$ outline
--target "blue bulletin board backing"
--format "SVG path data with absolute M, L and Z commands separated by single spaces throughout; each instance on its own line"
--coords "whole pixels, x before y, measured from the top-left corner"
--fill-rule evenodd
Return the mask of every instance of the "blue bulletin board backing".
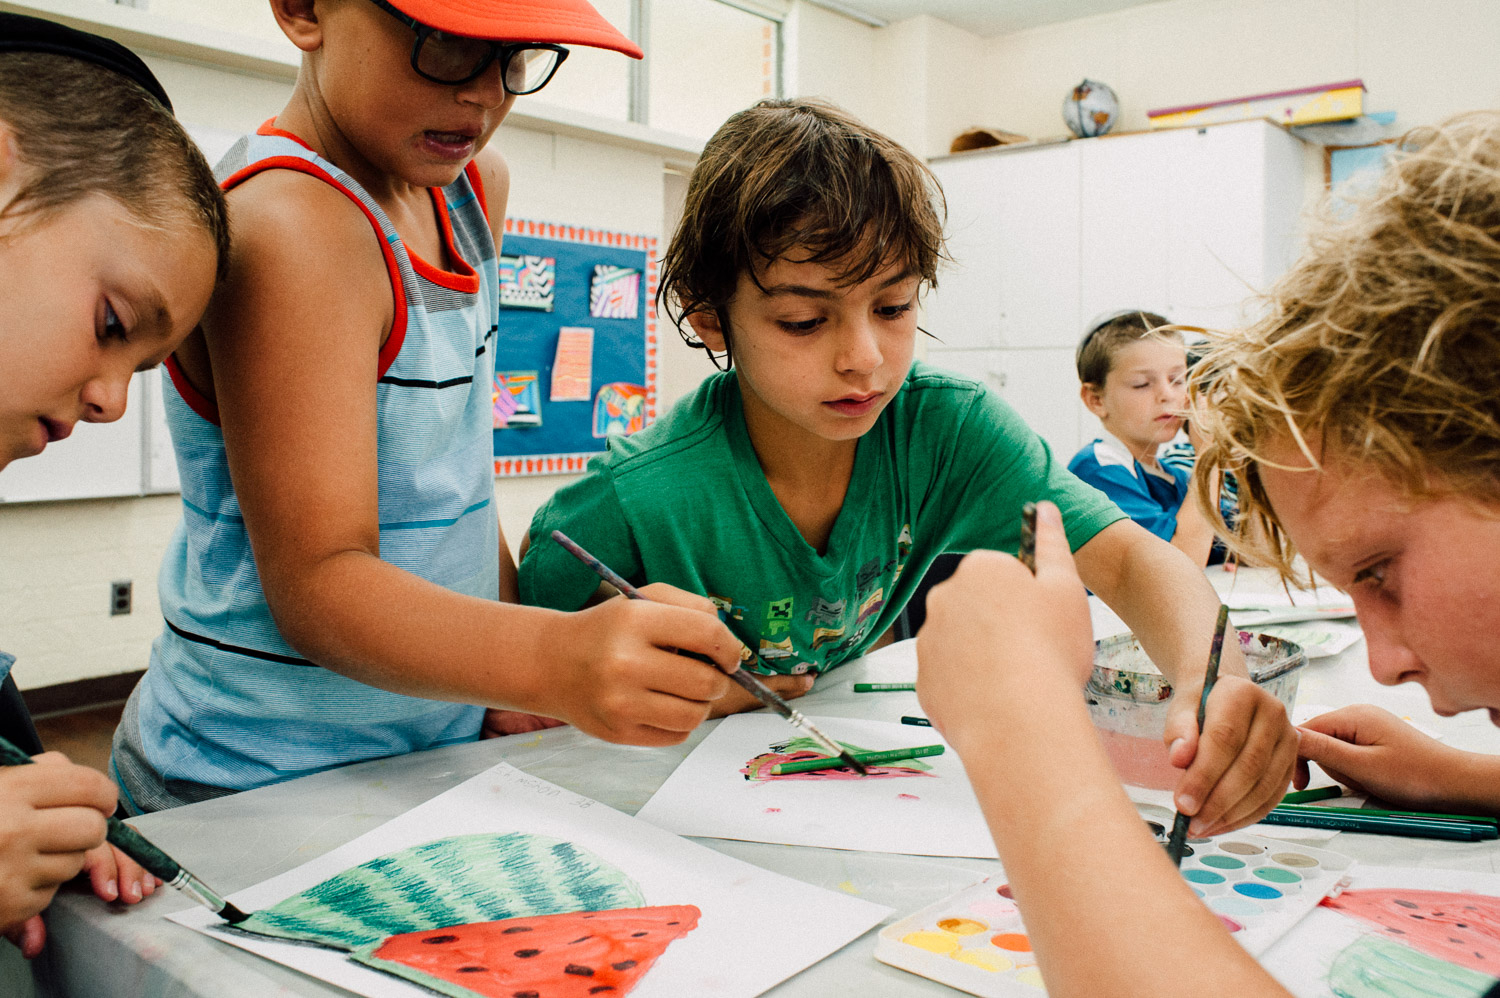
M 635 431 L 654 421 L 656 397 L 656 238 L 552 223 L 507 219 L 502 249 L 502 293 L 496 355 L 497 382 L 491 387 L 496 413 L 493 437 L 496 476 L 574 473 L 583 471 L 588 460 L 606 449 L 608 432 Z M 564 327 L 592 329 L 592 348 L 574 356 L 591 356 L 586 399 L 552 401 L 555 372 L 560 385 L 571 382 L 574 396 L 586 391 L 578 368 L 554 372 L 560 332 Z M 590 306 L 598 267 L 611 268 L 597 278 L 603 285 L 594 292 L 596 308 Z M 550 273 L 543 261 L 553 260 Z M 550 311 L 540 307 L 550 299 Z

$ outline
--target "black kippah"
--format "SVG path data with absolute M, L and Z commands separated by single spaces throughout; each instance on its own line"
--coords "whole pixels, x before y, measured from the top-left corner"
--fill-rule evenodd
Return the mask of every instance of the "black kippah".
M 168 111 L 172 112 L 172 105 L 164 89 L 142 60 L 127 48 L 112 40 L 50 21 L 25 15 L 0 13 L 0 52 L 42 52 L 70 57 L 93 63 L 124 76 L 139 85 Z

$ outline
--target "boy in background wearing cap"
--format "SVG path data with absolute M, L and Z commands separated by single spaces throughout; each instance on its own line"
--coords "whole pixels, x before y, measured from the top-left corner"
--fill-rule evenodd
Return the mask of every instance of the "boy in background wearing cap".
M 649 603 L 612 600 L 574 615 L 515 605 L 515 568 L 493 507 L 490 392 L 499 332 L 497 263 L 509 180 L 505 160 L 487 144 L 517 97 L 545 86 L 573 43 L 642 54 L 582 0 L 271 0 L 272 13 L 304 59 L 292 97 L 281 114 L 235 146 L 217 169 L 233 208 L 235 244 L 229 270 L 202 326 L 168 361 L 167 411 L 182 481 L 184 518 L 169 547 L 159 581 L 166 627 L 116 732 L 113 761 L 126 809 L 147 812 L 293 778 L 348 763 L 460 742 L 564 721 L 610 741 L 659 746 L 682 741 L 729 685 L 719 668 L 674 653 L 678 648 L 735 668 L 740 647 L 703 599 L 658 586 Z

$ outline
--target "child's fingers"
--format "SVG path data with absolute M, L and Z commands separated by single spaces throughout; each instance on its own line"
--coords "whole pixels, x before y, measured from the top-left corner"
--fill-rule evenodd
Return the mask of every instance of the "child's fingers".
M 91 807 L 81 806 L 39 808 L 33 815 L 33 832 L 38 852 L 45 854 L 77 854 L 81 865 L 84 854 L 104 844 L 107 827 L 104 815 Z
M 698 612 L 688 612 L 685 608 L 655 604 L 635 604 L 650 613 L 649 641 L 658 648 L 676 650 L 706 657 L 724 673 L 733 672 L 739 667 L 742 644 L 715 615 Z
M 1038 577 L 1056 577 L 1066 579 L 1077 579 L 1077 571 L 1059 509 L 1055 504 L 1046 501 L 1036 503 L 1037 517 L 1036 540 L 1036 564 Z
M 117 801 L 117 789 L 114 783 L 98 771 L 71 763 L 58 753 L 47 753 L 36 758 L 43 761 L 40 765 L 18 767 L 12 772 L 11 779 L 26 787 L 27 797 L 35 808 L 49 808 L 87 807 L 105 815 L 113 814 Z
M 624 684 L 695 703 L 707 704 L 722 697 L 734 686 L 725 673 L 714 665 L 680 654 L 673 650 L 652 648 L 628 676 L 621 677 Z
M 21 925 L 15 940 L 24 958 L 28 960 L 33 959 L 41 953 L 45 945 L 46 935 L 45 923 L 39 913 L 29 918 Z
M 1277 724 L 1271 717 L 1258 717 L 1248 743 L 1265 747 L 1263 751 L 1251 749 L 1220 782 L 1200 812 L 1200 822 L 1195 820 L 1194 834 L 1218 835 L 1253 823 L 1279 804 L 1287 791 L 1294 767 L 1296 737 L 1288 726 Z
M 119 899 L 127 904 L 133 904 L 149 895 L 154 888 L 154 884 L 147 885 L 154 879 L 140 865 L 112 845 L 106 845 L 104 850 L 110 853 L 114 865 L 118 872 Z
M 29 858 L 22 876 L 25 884 L 33 890 L 50 892 L 79 875 L 84 868 L 85 851 L 68 853 L 38 853 Z
M 120 899 L 122 895 L 120 887 L 116 852 L 110 844 L 106 843 L 89 851 L 84 862 L 84 869 L 88 876 L 92 890 L 97 897 L 105 901 L 114 901 Z

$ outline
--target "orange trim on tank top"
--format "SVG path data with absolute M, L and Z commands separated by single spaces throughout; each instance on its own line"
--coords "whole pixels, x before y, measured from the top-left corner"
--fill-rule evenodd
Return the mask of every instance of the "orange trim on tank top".
M 205 397 L 192 385 L 180 368 L 173 356 L 169 356 L 164 365 L 174 385 L 185 402 L 193 412 L 206 421 L 216 426 L 220 425 L 216 404 Z
M 464 172 L 468 177 L 474 190 L 482 211 L 487 221 L 489 217 L 486 194 L 482 177 L 477 165 L 477 160 L 471 159 L 465 167 Z
M 478 292 L 480 285 L 479 275 L 462 256 L 454 243 L 452 229 L 445 193 L 440 188 L 428 188 L 438 220 L 441 237 L 449 256 L 461 269 L 455 272 L 442 269 L 427 262 L 408 246 L 407 251 L 414 270 L 429 281 L 452 290 L 473 294 Z
M 455 246 L 445 197 L 440 188 L 428 188 L 438 219 L 443 244 L 450 257 L 460 265 L 461 269 L 455 272 L 446 270 L 427 261 L 407 246 L 408 257 L 415 271 L 428 280 L 443 287 L 472 294 L 478 292 L 480 285 L 479 275 L 461 255 Z M 258 135 L 283 137 L 315 152 L 310 145 L 294 133 L 275 127 L 273 118 L 266 121 L 257 130 Z M 463 170 L 469 177 L 486 218 L 488 213 L 476 163 L 471 159 Z M 390 364 L 383 364 L 381 370 L 382 376 Z
M 399 353 L 405 337 L 407 326 L 407 308 L 404 288 L 398 263 L 393 250 L 382 229 L 379 221 L 355 193 L 338 182 L 325 170 L 310 161 L 294 156 L 275 156 L 260 160 L 240 170 L 222 182 L 221 187 L 227 192 L 252 176 L 270 169 L 289 169 L 316 177 L 342 193 L 363 213 L 374 229 L 386 266 L 392 289 L 394 310 L 391 331 L 379 352 L 377 379 L 385 375 Z

